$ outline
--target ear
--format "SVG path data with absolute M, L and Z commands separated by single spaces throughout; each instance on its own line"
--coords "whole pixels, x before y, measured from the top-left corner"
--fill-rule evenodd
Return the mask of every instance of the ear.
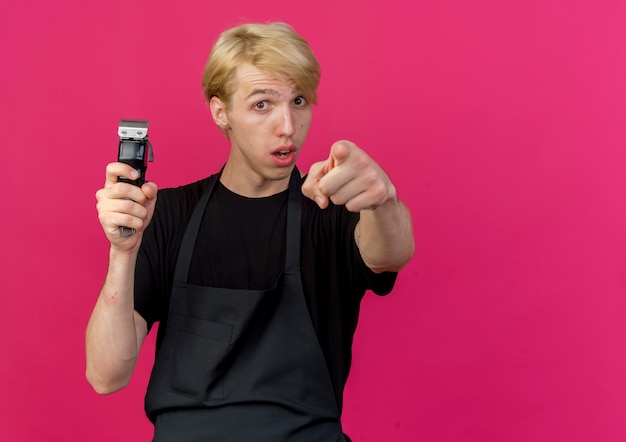
M 230 128 L 226 112 L 226 107 L 223 101 L 216 96 L 212 96 L 209 102 L 209 105 L 213 120 L 218 127 L 224 132 Z

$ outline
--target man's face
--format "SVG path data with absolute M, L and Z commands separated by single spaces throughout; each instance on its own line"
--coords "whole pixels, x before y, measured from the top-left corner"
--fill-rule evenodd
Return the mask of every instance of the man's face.
M 312 107 L 291 84 L 285 83 L 249 64 L 243 64 L 237 68 L 235 79 L 235 92 L 231 98 L 228 110 L 224 107 L 216 114 L 212 104 L 213 116 L 219 126 L 227 131 L 231 142 L 230 165 L 238 177 L 244 175 L 253 182 L 262 184 L 266 181 L 278 181 L 288 179 L 307 135 L 312 116 Z

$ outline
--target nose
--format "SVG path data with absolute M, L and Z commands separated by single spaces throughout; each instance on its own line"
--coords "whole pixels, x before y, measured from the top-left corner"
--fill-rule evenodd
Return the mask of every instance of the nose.
M 278 127 L 277 127 L 280 136 L 284 136 L 291 137 L 295 132 L 295 118 L 294 114 L 292 110 L 288 108 L 283 109 L 279 116 Z

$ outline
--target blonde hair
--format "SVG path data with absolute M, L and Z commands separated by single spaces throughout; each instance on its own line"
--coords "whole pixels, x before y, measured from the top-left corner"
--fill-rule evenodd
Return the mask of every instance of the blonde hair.
M 307 101 L 313 104 L 317 104 L 317 89 L 321 74 L 320 66 L 308 44 L 292 27 L 285 23 L 276 22 L 267 24 L 246 24 L 229 29 L 223 32 L 214 45 L 207 61 L 202 80 L 202 87 L 207 103 L 215 95 L 228 106 L 235 89 L 234 78 L 237 67 L 242 63 L 248 63 L 288 83 L 292 83 Z

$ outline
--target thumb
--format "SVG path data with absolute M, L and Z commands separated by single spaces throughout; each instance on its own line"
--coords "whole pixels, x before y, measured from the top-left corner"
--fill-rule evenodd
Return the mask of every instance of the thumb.
M 315 201 L 318 206 L 323 209 L 327 207 L 329 203 L 328 197 L 323 193 L 319 187 L 319 182 L 332 167 L 332 161 L 330 157 L 329 159 L 316 163 L 312 165 L 301 188 L 303 195 Z
M 150 182 L 148 181 L 142 185 L 142 190 L 147 198 L 151 200 L 156 196 L 158 191 L 158 187 L 154 182 Z

